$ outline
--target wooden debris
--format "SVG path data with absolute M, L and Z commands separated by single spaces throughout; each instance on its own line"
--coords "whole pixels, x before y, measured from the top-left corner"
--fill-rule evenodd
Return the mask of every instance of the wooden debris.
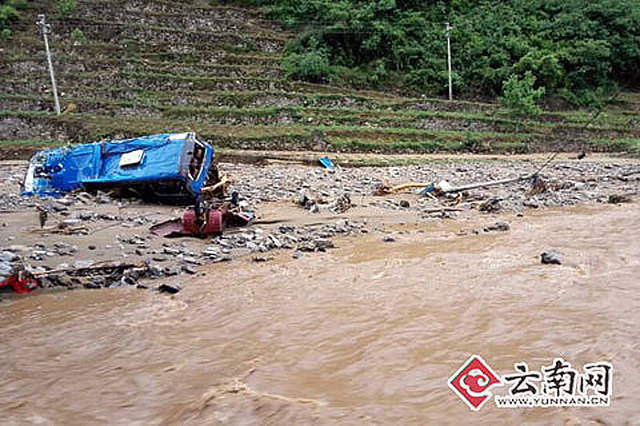
M 373 195 L 379 196 L 386 195 L 399 192 L 407 189 L 416 188 L 425 188 L 431 185 L 431 183 L 408 183 L 397 185 L 392 187 L 389 183 L 385 181 L 379 186 L 374 191 Z
M 52 227 L 40 229 L 35 229 L 31 231 L 31 233 L 38 234 L 62 234 L 66 235 L 81 234 L 90 234 L 90 229 L 85 226 L 67 226 L 63 227 L 57 226 L 56 227 Z
M 217 192 L 221 191 L 229 182 L 228 176 L 226 175 L 222 175 L 219 181 L 215 184 L 211 186 L 205 187 L 202 188 L 201 192 L 205 194 L 214 194 Z
M 90 266 L 82 268 L 63 268 L 40 272 L 36 272 L 31 274 L 34 277 L 45 277 L 50 275 L 63 274 L 68 274 L 74 276 L 108 275 L 117 271 L 121 272 L 133 268 L 140 268 L 145 265 L 141 263 L 127 263 L 106 261 L 104 262 L 96 263 Z
M 445 180 L 436 185 L 434 191 L 435 195 L 439 195 L 462 192 L 469 190 L 501 185 L 528 180 L 532 180 L 539 176 L 540 172 L 546 168 L 556 157 L 558 153 L 553 153 L 544 164 L 533 173 L 528 175 L 514 178 L 492 181 L 476 183 L 455 187 L 450 186 Z M 386 195 L 410 188 L 428 188 L 432 183 L 408 183 L 395 186 L 392 187 L 389 183 L 385 181 L 374 191 L 373 195 Z
M 437 207 L 439 208 L 434 208 L 422 210 L 423 213 L 431 214 L 435 213 L 454 212 L 461 212 L 464 210 L 460 208 L 450 207 Z

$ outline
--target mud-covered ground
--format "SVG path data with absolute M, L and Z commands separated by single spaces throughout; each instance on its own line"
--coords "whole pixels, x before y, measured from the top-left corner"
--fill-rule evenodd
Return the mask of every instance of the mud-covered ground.
M 151 225 L 182 215 L 183 207 L 144 204 L 137 200 L 112 198 L 106 194 L 73 194 L 61 199 L 41 199 L 20 196 L 20 186 L 27 162 L 0 162 L 0 278 L 8 276 L 16 265 L 22 265 L 36 275 L 39 286 L 45 288 L 95 288 L 125 286 L 156 289 L 162 284 L 186 286 L 189 280 L 188 276 L 200 274 L 199 265 L 214 262 L 237 262 L 245 266 L 253 262 L 268 262 L 272 250 L 288 250 L 295 259 L 333 248 L 335 236 L 350 234 L 371 234 L 390 243 L 403 224 L 448 220 L 470 220 L 479 215 L 486 216 L 487 227 L 467 229 L 467 233 L 508 232 L 510 215 L 526 215 L 530 210 L 587 203 L 607 203 L 622 204 L 633 200 L 640 187 L 640 162 L 631 160 L 598 159 L 594 160 L 558 160 L 548 165 L 541 173 L 541 184 L 535 190 L 529 180 L 505 185 L 471 190 L 438 198 L 419 195 L 415 190 L 375 197 L 372 193 L 384 182 L 393 185 L 411 182 L 447 182 L 454 186 L 530 175 L 542 166 L 544 158 L 513 161 L 448 161 L 419 166 L 345 168 L 331 174 L 319 167 L 282 165 L 268 166 L 223 163 L 220 168 L 233 179 L 228 192 L 237 191 L 257 213 L 257 223 L 249 227 L 228 229 L 223 236 L 203 239 L 191 238 L 168 239 L 152 235 L 149 230 Z M 41 229 L 39 208 L 48 211 L 46 224 Z M 109 265 L 110 269 L 96 273 L 93 268 L 100 265 Z M 303 197 L 307 199 L 306 209 L 298 204 Z M 503 212 L 494 224 L 491 216 Z

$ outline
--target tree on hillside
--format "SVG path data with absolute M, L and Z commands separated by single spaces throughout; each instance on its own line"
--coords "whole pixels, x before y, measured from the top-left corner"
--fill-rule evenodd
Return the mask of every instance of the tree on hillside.
M 451 22 L 456 89 L 468 96 L 498 96 L 502 91 L 504 82 L 514 74 L 524 76 L 528 71 L 535 77 L 538 85 L 546 87 L 546 94 L 559 94 L 575 104 L 590 103 L 597 93 L 609 90 L 618 85 L 634 88 L 640 86 L 640 8 L 635 0 L 514 0 L 506 2 L 460 0 L 443 2 L 406 0 L 245 0 L 261 5 L 268 14 L 301 33 L 288 49 L 285 69 L 292 77 L 317 81 L 320 73 L 324 79 L 382 87 L 393 85 L 436 93 L 446 91 L 446 42 L 444 36 L 444 22 Z

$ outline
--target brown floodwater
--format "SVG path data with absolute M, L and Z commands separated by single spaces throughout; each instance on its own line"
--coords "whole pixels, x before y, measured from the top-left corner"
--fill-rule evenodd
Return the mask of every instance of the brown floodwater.
M 275 424 L 296 423 L 456 424 L 472 421 L 482 424 L 533 422 L 559 424 L 640 424 L 640 204 L 620 206 L 595 206 L 528 213 L 525 218 L 505 217 L 512 225 L 511 232 L 460 236 L 455 232 L 495 221 L 495 217 L 417 225 L 398 235 L 396 243 L 382 243 L 380 234 L 336 240 L 340 248 L 327 253 L 308 254 L 295 261 L 286 252 L 267 263 L 251 263 L 248 259 L 202 268 L 207 275 L 182 279 L 184 290 L 175 297 L 134 289 L 61 292 L 5 299 L 0 305 L 1 331 L 0 408 L 3 423 L 116 424 L 203 423 Z M 500 374 L 513 373 L 513 363 L 524 361 L 536 370 L 560 356 L 579 368 L 588 362 L 609 361 L 614 367 L 613 395 L 610 408 L 498 409 L 492 401 L 474 413 L 447 387 L 447 380 L 471 354 L 479 354 Z M 563 251 L 566 262 L 562 266 L 540 265 L 539 253 L 549 247 Z

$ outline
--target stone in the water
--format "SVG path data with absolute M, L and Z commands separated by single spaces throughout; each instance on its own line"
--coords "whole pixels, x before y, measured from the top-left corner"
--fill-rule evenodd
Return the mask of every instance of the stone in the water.
M 544 264 L 555 264 L 559 265 L 563 263 L 561 259 L 562 253 L 557 250 L 553 249 L 544 252 L 540 255 L 541 257 L 541 263 Z
M 15 261 L 19 258 L 18 257 L 15 253 L 8 251 L 4 251 L 0 252 L 0 261 L 10 263 Z
M 82 269 L 91 267 L 95 262 L 92 260 L 79 260 L 75 262 L 74 263 L 73 267 L 76 269 Z
M 497 222 L 494 224 L 484 228 L 484 232 L 506 232 L 510 230 L 510 226 L 507 222 L 499 221 L 501 222 Z
M 304 243 L 298 247 L 297 251 L 306 252 L 315 252 L 317 251 L 324 252 L 328 249 L 336 247 L 331 240 L 323 238 L 319 238 L 314 240 L 310 241 Z
M 188 274 L 192 275 L 196 274 L 198 270 L 195 266 L 187 264 L 183 264 L 181 267 L 184 272 Z
M 501 199 L 497 198 L 493 198 L 484 202 L 478 207 L 479 211 L 481 211 L 487 213 L 494 213 L 500 211 L 501 207 L 500 203 Z
M 629 203 L 633 200 L 630 196 L 622 194 L 611 194 L 608 199 L 608 203 L 613 204 Z
M 93 281 L 90 281 L 84 284 L 84 286 L 85 288 L 90 289 L 100 289 L 102 286 L 100 284 Z
M 167 283 L 159 286 L 158 289 L 161 293 L 175 294 L 181 291 L 181 286 L 177 283 Z
M 181 271 L 181 267 L 174 265 L 172 266 L 166 266 L 163 270 L 164 274 L 168 276 L 174 276 L 180 274 Z
M 157 278 L 163 276 L 163 268 L 157 265 L 153 264 L 149 264 L 147 268 L 149 276 L 152 278 Z

